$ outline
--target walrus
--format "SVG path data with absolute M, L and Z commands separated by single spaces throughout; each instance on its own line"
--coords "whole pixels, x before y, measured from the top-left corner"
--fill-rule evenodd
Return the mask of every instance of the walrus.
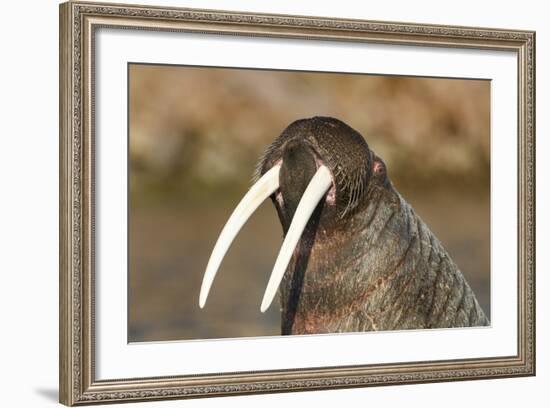
M 283 230 L 284 240 L 268 283 L 261 307 L 262 312 L 268 308 L 280 286 L 281 334 L 304 334 L 485 326 L 489 321 L 460 270 L 439 241 L 392 184 L 384 161 L 371 150 L 362 135 L 342 121 L 329 117 L 313 117 L 292 122 L 267 149 L 258 164 L 254 184 L 236 208 L 221 233 L 207 265 L 201 289 L 199 305 L 204 306 L 212 282 L 225 253 L 244 223 L 262 202 L 270 196 L 275 207 Z

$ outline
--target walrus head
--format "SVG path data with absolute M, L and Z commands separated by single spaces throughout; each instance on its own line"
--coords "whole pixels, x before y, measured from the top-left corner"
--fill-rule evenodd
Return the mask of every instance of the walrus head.
M 266 198 L 271 197 L 277 211 L 285 236 L 261 305 L 262 312 L 268 308 L 293 257 L 295 270 L 300 265 L 305 270 L 314 242 L 318 247 L 332 240 L 332 244 L 353 236 L 353 226 L 356 214 L 361 212 L 368 205 L 368 197 L 373 191 L 387 187 L 388 183 L 385 165 L 370 149 L 363 137 L 355 130 L 341 121 L 330 117 L 314 117 L 295 121 L 290 124 L 268 148 L 258 164 L 255 176 L 255 183 L 236 208 L 221 233 L 209 261 L 202 284 L 199 305 L 203 307 L 213 280 L 223 257 L 232 241 L 248 218 Z M 290 286 L 296 286 L 296 280 L 303 280 L 303 272 L 294 276 L 294 283 Z M 292 298 L 290 303 L 298 301 Z
M 336 222 L 355 210 L 360 203 L 372 174 L 373 155 L 364 139 L 358 132 L 339 120 L 327 117 L 316 117 L 292 122 L 269 147 L 258 165 L 255 178 L 257 180 L 273 167 L 280 165 L 280 187 L 275 196 L 275 203 L 285 232 L 293 218 L 295 210 L 308 185 L 317 171 L 322 167 L 327 168 L 331 181 L 331 186 L 323 203 L 327 205 L 323 215 L 325 222 L 332 221 Z

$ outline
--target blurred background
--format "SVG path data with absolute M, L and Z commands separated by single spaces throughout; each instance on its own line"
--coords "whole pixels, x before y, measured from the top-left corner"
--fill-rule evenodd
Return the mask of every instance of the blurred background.
M 490 318 L 490 81 L 470 80 L 192 67 L 131 64 L 129 70 L 129 320 L 129 342 L 280 335 L 280 318 L 277 301 L 265 314 L 259 313 L 261 299 L 283 238 L 277 215 L 269 199 L 264 203 L 239 234 L 221 265 L 204 310 L 199 308 L 198 299 L 203 273 L 219 232 L 236 205 L 248 189 L 255 164 L 265 148 L 294 120 L 319 115 L 337 117 L 359 131 L 374 151 L 385 160 L 392 182 L 444 245 L 465 275 L 486 313 Z

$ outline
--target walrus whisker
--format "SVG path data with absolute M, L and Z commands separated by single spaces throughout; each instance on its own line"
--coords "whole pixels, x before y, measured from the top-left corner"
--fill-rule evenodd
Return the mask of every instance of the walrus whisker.
M 264 201 L 274 193 L 279 187 L 279 177 L 280 165 L 276 165 L 263 175 L 250 189 L 244 196 L 231 215 L 220 234 L 212 252 L 206 268 L 201 287 L 199 299 L 199 303 L 200 309 L 204 307 L 210 289 L 219 267 L 226 253 L 234 239 L 248 219 Z
M 311 216 L 315 209 L 332 185 L 332 178 L 329 169 L 324 166 L 320 166 L 309 183 L 301 198 L 283 243 L 271 274 L 261 305 L 261 312 L 265 312 L 270 306 L 289 263 L 295 248 Z

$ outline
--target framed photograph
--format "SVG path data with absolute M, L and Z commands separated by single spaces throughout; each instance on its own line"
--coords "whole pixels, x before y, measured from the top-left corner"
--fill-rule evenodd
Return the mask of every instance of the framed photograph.
M 535 32 L 524 31 L 141 6 L 70 2 L 60 5 L 60 401 L 66 405 L 260 393 L 535 375 Z

